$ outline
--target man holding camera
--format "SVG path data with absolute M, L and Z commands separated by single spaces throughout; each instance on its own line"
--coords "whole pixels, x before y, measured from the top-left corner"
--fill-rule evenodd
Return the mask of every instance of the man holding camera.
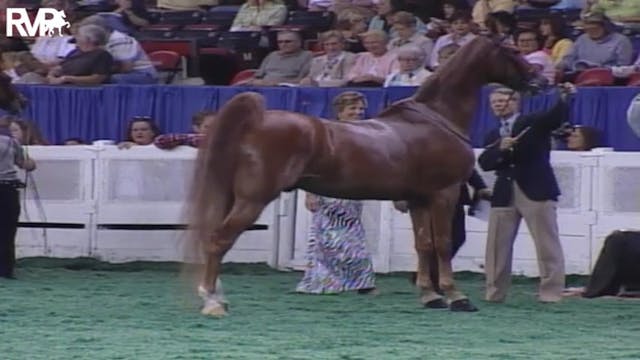
M 562 85 L 560 99 L 549 111 L 520 115 L 520 94 L 508 88 L 498 88 L 491 93 L 490 100 L 491 108 L 500 121 L 500 127 L 493 130 L 485 137 L 485 149 L 478 159 L 481 168 L 486 171 L 495 171 L 497 176 L 491 201 L 492 205 L 489 222 L 485 264 L 486 284 L 486 300 L 493 302 L 504 302 L 511 282 L 513 246 L 522 217 L 524 218 L 535 243 L 540 271 L 540 284 L 538 298 L 540 302 L 556 302 L 561 300 L 565 282 L 564 256 L 559 237 L 556 210 L 557 197 L 560 193 L 558 185 L 549 160 L 550 156 L 552 132 L 564 122 L 568 115 L 567 95 L 575 91 L 573 85 Z
M 15 237 L 20 213 L 19 188 L 25 186 L 19 181 L 15 166 L 31 171 L 35 169 L 35 162 L 28 157 L 24 152 L 20 144 L 15 139 L 10 136 L 9 127 L 9 121 L 0 117 L 0 278 L 14 278 L 15 252 Z

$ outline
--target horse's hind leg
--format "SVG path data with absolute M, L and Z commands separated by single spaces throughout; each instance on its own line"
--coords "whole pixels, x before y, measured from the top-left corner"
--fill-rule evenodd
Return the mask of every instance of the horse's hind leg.
M 456 185 L 441 192 L 435 196 L 430 204 L 430 216 L 433 239 L 438 260 L 439 284 L 440 288 L 451 302 L 449 306 L 452 311 L 477 311 L 477 309 L 462 292 L 457 289 L 454 282 L 452 264 L 452 223 L 456 205 L 458 199 L 460 186 Z
M 434 259 L 435 251 L 430 222 L 430 216 L 428 204 L 422 204 L 412 203 L 410 206 L 410 214 L 414 233 L 415 243 L 415 247 L 418 259 L 417 276 L 415 283 L 421 290 L 421 302 L 425 307 L 432 308 L 448 308 L 447 304 L 443 301 L 442 297 L 436 290 L 432 281 L 431 270 L 431 263 Z
M 219 229 L 216 230 L 212 236 L 209 243 L 204 245 L 204 250 L 207 255 L 205 262 L 205 270 L 203 281 L 198 290 L 199 294 L 204 299 L 204 306 L 201 312 L 206 315 L 221 316 L 226 314 L 227 303 L 224 297 L 221 284 L 218 279 L 219 277 L 222 260 L 226 253 L 230 250 L 240 234 L 252 225 L 257 219 L 267 204 L 259 202 L 251 201 L 236 197 L 232 207 Z

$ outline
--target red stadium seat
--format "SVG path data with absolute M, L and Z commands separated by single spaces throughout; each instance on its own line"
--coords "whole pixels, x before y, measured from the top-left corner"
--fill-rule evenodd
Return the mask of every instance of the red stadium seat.
M 181 56 L 177 52 L 165 50 L 157 50 L 159 51 L 154 51 L 148 54 L 149 58 L 159 72 L 163 72 L 168 74 L 168 75 L 165 81 L 166 84 L 170 84 L 175 77 L 175 75 L 181 71 Z
M 244 80 L 246 80 L 250 78 L 255 74 L 256 70 L 257 69 L 245 69 L 235 74 L 232 80 L 231 81 L 230 85 L 233 85 Z
M 582 72 L 578 75 L 575 81 L 575 86 L 610 86 L 614 84 L 614 78 L 612 73 L 610 69 L 602 68 L 592 68 L 594 69 L 589 69 Z
M 631 74 L 628 79 L 627 85 L 630 86 L 640 86 L 640 72 L 636 72 L 636 73 Z

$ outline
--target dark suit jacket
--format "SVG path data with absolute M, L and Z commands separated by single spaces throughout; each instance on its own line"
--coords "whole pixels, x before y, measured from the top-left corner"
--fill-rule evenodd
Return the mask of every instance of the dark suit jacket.
M 528 127 L 531 128 L 519 140 L 517 144 L 510 150 L 499 150 L 500 139 L 499 128 L 494 129 L 485 138 L 485 149 L 478 159 L 480 167 L 485 171 L 496 171 L 497 178 L 494 187 L 492 201 L 492 207 L 506 207 L 512 205 L 513 181 L 515 180 L 524 193 L 530 200 L 537 201 L 556 200 L 560 192 L 554 173 L 550 164 L 551 132 L 562 124 L 567 119 L 568 107 L 565 101 L 559 100 L 550 110 L 519 116 L 513 124 L 511 136 L 515 137 Z

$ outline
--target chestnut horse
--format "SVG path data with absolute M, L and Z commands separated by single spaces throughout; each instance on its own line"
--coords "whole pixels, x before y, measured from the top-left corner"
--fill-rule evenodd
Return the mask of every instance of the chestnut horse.
M 27 101 L 25 97 L 17 91 L 17 89 L 12 85 L 10 77 L 2 72 L 0 72 L 0 108 L 8 111 L 14 114 L 16 114 L 23 110 L 27 103 Z
M 241 233 L 255 222 L 265 207 L 284 191 L 298 189 L 333 198 L 407 201 L 414 231 L 418 262 L 417 286 L 421 287 L 421 302 L 428 308 L 449 308 L 455 311 L 473 311 L 478 310 L 454 284 L 450 255 L 450 241 L 451 222 L 461 183 L 467 180 L 474 166 L 475 159 L 468 135 L 478 96 L 483 85 L 494 82 L 519 90 L 526 89 L 534 77 L 531 67 L 512 49 L 485 37 L 479 37 L 463 47 L 419 88 L 413 97 L 395 103 L 373 119 L 348 122 L 336 122 L 288 111 L 266 111 L 262 95 L 242 92 L 226 103 L 209 129 L 204 145 L 199 151 L 190 200 L 190 224 L 192 244 L 203 250 L 205 267 L 198 291 L 204 301 L 203 314 L 217 316 L 226 314 L 227 309 L 219 277 L 221 261 Z M 435 250 L 438 260 L 439 286 L 449 300 L 449 304 L 435 291 L 430 279 L 428 261 Z

